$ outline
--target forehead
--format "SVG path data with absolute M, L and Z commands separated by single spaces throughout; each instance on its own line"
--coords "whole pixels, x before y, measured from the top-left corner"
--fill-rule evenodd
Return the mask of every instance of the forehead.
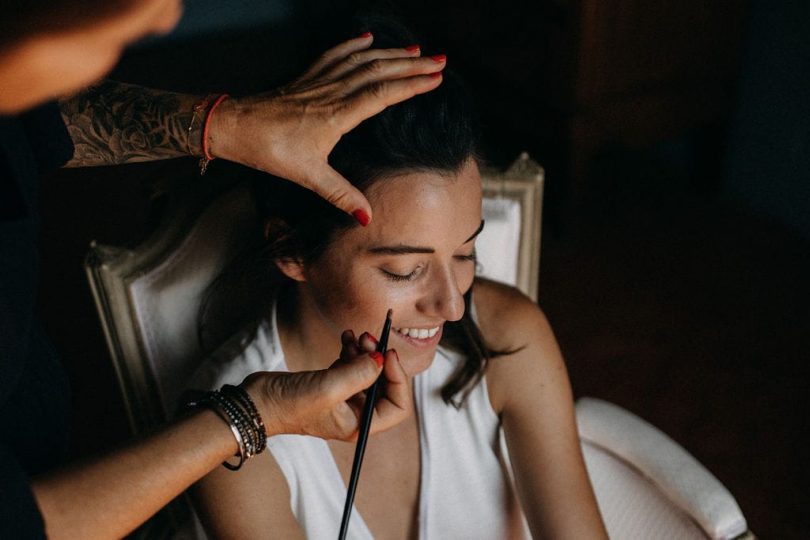
M 378 242 L 433 246 L 441 242 L 460 245 L 478 228 L 481 218 L 481 181 L 477 164 L 471 158 L 457 174 L 433 171 L 420 171 L 400 175 L 377 182 L 368 190 L 367 195 L 373 210 L 373 221 L 365 230 L 365 239 L 370 243 Z

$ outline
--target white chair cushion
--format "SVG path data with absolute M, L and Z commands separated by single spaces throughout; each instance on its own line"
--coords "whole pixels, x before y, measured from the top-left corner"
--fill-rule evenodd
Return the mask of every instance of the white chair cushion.
M 624 514 L 632 512 L 642 522 L 648 522 L 647 511 L 657 515 L 649 523 L 669 523 L 670 520 L 656 514 L 661 511 L 651 492 L 656 491 L 676 509 L 696 522 L 706 535 L 714 539 L 731 539 L 747 532 L 747 523 L 732 495 L 713 475 L 685 450 L 656 428 L 618 406 L 591 398 L 581 398 L 577 404 L 577 421 L 589 471 L 608 528 L 621 527 L 622 532 L 616 538 L 661 538 L 670 536 L 650 535 L 637 531 Z M 643 482 L 647 482 L 649 489 L 638 491 Z M 672 536 L 680 538 L 693 536 Z

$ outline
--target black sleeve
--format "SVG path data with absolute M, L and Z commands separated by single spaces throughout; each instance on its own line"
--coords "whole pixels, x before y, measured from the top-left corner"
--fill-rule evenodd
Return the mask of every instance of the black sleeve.
M 27 112 L 21 117 L 27 137 L 38 167 L 39 174 L 47 174 L 62 166 L 72 158 L 75 150 L 72 140 L 64 123 L 56 103 L 50 103 Z
M 7 539 L 45 539 L 44 524 L 35 499 L 29 485 L 29 480 L 12 453 L 8 451 L 4 443 L 0 442 L 0 538 Z

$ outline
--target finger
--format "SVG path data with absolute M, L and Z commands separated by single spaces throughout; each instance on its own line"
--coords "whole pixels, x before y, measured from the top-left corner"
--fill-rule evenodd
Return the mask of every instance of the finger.
M 347 362 L 360 354 L 360 350 L 358 346 L 358 342 L 355 338 L 353 330 L 345 330 L 341 335 L 341 350 L 338 361 L 341 362 Z
M 340 355 L 338 361 L 346 363 L 352 360 L 363 353 L 359 347 L 356 343 L 351 343 L 342 347 Z
M 373 384 L 381 370 L 376 361 L 372 359 L 371 355 L 364 354 L 345 364 L 337 364 L 322 372 L 322 378 L 321 382 L 324 393 L 331 404 L 335 404 L 348 401 L 354 395 L 365 390 Z
M 313 175 L 312 185 L 304 185 L 341 210 L 353 216 L 361 225 L 366 226 L 371 221 L 372 213 L 370 204 L 362 192 L 352 185 L 341 175 L 325 162 L 322 169 Z
M 373 41 L 373 36 L 369 31 L 362 35 L 344 42 L 328 50 L 317 59 L 298 80 L 298 82 L 303 82 L 314 78 L 319 74 L 328 69 L 352 54 L 370 47 Z
M 332 415 L 333 425 L 329 431 L 328 436 L 321 438 L 349 441 L 353 441 L 357 439 L 360 422 L 361 412 L 347 402 L 339 404 L 339 405 Z
M 361 349 L 367 352 L 371 352 L 376 350 L 379 344 L 377 339 L 372 335 L 365 331 L 359 338 L 359 345 Z
M 348 95 L 375 83 L 420 75 L 428 75 L 439 72 L 446 67 L 446 55 L 437 55 L 430 57 L 406 58 L 376 59 L 369 61 L 355 69 L 343 79 L 342 89 Z
M 402 367 L 395 350 L 391 349 L 385 354 L 385 363 L 384 374 L 386 378 L 387 386 L 385 396 L 377 401 L 371 428 L 372 433 L 386 430 L 401 422 L 411 413 L 412 405 L 410 379 Z
M 356 394 L 346 401 L 347 406 L 348 405 L 356 412 L 358 419 L 361 417 L 363 408 L 365 404 L 367 392 L 365 391 L 361 391 Z
M 363 121 L 377 114 L 389 106 L 406 100 L 418 94 L 424 93 L 434 89 L 441 84 L 442 76 L 440 72 L 429 74 L 376 83 L 364 88 L 344 104 L 341 110 L 342 114 L 335 116 L 341 130 L 345 133 L 353 129 Z
M 354 333 L 351 329 L 347 329 L 342 332 L 341 337 L 341 342 L 342 346 L 350 345 L 355 343 L 355 337 Z
M 404 48 L 386 49 L 368 49 L 355 52 L 349 55 L 341 61 L 330 67 L 321 74 L 325 82 L 336 80 L 353 71 L 375 60 L 383 60 L 418 57 L 421 53 L 419 45 L 412 45 Z

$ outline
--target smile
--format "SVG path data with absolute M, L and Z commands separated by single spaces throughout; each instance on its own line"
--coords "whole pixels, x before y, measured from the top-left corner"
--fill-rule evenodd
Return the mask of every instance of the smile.
M 404 336 L 414 339 L 426 340 L 434 337 L 439 331 L 441 327 L 437 326 L 432 328 L 393 328 L 396 332 Z

